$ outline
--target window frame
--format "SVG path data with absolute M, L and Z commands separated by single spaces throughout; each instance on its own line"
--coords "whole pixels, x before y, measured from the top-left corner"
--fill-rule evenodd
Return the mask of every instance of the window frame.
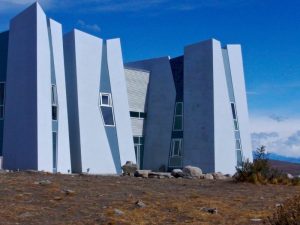
M 182 156 L 181 152 L 182 154 L 182 147 L 183 139 L 181 138 L 173 138 L 172 141 L 172 152 L 171 150 L 172 154 L 171 157 L 180 157 Z M 175 145 L 175 141 L 176 142 L 179 141 L 179 145 L 178 154 L 175 154 L 174 150 L 175 148 L 174 149 Z
M 58 121 L 59 117 L 59 106 L 58 101 L 57 86 L 56 84 L 52 84 L 51 87 L 51 108 L 52 116 L 51 114 L 52 120 L 53 121 Z M 53 108 L 56 108 L 56 117 L 54 120 L 53 117 Z
M 99 105 L 101 107 L 112 107 L 112 100 L 111 93 L 100 92 L 100 97 L 99 102 L 100 100 Z M 102 101 L 102 97 L 105 96 L 109 97 L 108 98 L 108 104 L 104 104 Z
M 183 106 L 183 102 L 176 102 L 174 111 L 173 126 L 173 131 L 183 131 L 184 127 L 182 126 L 184 126 L 183 115 L 184 111 Z M 176 129 L 175 126 L 176 118 L 179 117 L 181 118 L 181 129 Z M 180 104 L 181 104 L 181 111 L 180 113 L 182 114 L 177 114 L 177 105 Z
M 98 105 L 101 115 L 103 123 L 104 126 L 109 127 L 116 127 L 116 123 L 115 119 L 114 110 L 112 99 L 112 95 L 111 93 L 103 92 L 99 92 L 99 96 Z M 103 112 L 101 108 L 102 107 L 104 107 L 111 108 L 112 114 L 113 124 L 106 124 L 106 123 L 103 116 Z M 108 96 L 108 102 L 109 100 L 108 104 L 102 104 L 102 96 Z

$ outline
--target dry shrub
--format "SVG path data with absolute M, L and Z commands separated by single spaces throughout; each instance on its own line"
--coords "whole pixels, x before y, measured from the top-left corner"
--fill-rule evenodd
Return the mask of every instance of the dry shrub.
M 241 166 L 236 168 L 237 172 L 234 176 L 235 180 L 239 182 L 248 182 L 256 184 L 273 184 L 296 185 L 300 185 L 300 178 L 289 179 L 286 174 L 284 174 L 278 170 L 271 168 L 268 159 L 266 155 L 266 150 L 264 146 L 257 149 L 255 154 L 256 158 L 253 163 L 248 160 L 242 162 Z
M 299 225 L 300 223 L 300 195 L 299 195 L 287 200 L 284 204 L 278 207 L 271 217 L 268 217 L 267 222 L 266 220 L 265 224 L 272 225 Z

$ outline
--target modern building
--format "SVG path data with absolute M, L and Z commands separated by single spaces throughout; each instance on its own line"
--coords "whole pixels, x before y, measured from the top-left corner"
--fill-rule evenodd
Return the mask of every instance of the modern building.
M 129 63 L 124 66 L 121 48 L 119 39 L 104 40 L 76 29 L 63 35 L 61 25 L 46 16 L 39 4 L 35 3 L 11 20 L 9 31 L 0 33 L 0 154 L 3 158 L 4 169 L 20 170 L 31 169 L 65 173 L 69 172 L 103 174 L 121 173 L 121 166 L 128 161 L 137 162 L 140 168 L 156 170 L 169 170 L 187 165 L 199 166 L 206 172 L 220 171 L 224 173 L 233 173 L 242 160 L 247 158 L 252 160 L 246 94 L 241 49 L 239 45 L 228 45 L 222 48 L 220 42 L 213 39 L 185 47 L 183 55 L 175 58 L 165 57 Z
M 3 167 L 6 169 L 17 170 L 30 169 L 69 173 L 67 172 L 71 170 L 68 123 L 66 91 L 65 86 L 65 75 L 62 32 L 62 26 L 52 19 L 48 19 L 40 6 L 37 2 L 11 20 L 9 31 L 0 34 L 1 38 L 1 75 L 1 122 L 3 134 L 2 150 L 3 158 Z
M 224 173 L 234 173 L 236 166 L 240 165 L 243 159 L 252 160 L 252 149 L 250 139 L 247 103 L 241 49 L 239 45 L 228 45 L 222 48 L 219 41 L 213 39 L 185 47 L 183 56 L 173 58 L 165 57 L 128 63 L 125 72 L 129 83 L 137 77 L 144 76 L 142 72 L 135 72 L 141 70 L 148 71 L 147 76 L 149 80 L 148 86 L 138 86 L 147 92 L 147 101 L 143 101 L 146 115 L 142 132 L 135 134 L 136 146 L 140 143 L 136 141 L 139 135 L 143 137 L 143 153 L 142 164 L 143 168 L 155 170 L 161 169 L 170 170 L 174 168 L 181 168 L 187 165 L 192 165 L 200 167 L 206 172 L 220 171 Z M 137 101 L 132 101 L 130 83 L 128 87 L 130 109 Z M 137 117 L 137 112 L 132 112 L 130 117 Z M 134 131 L 137 125 L 132 122 Z

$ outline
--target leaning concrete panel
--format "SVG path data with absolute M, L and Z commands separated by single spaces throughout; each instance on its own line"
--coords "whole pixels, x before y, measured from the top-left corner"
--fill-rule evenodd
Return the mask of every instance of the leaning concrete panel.
M 58 144 L 57 167 L 58 165 L 57 171 L 59 172 L 66 173 L 71 170 L 70 151 L 69 138 L 68 119 L 67 110 L 66 87 L 65 77 L 64 54 L 63 49 L 62 28 L 60 24 L 53 20 L 50 20 L 49 27 L 51 42 L 54 64 L 54 70 L 56 81 L 58 101 L 58 108 L 59 112 L 58 119 Z
M 122 166 L 128 161 L 132 161 L 135 162 L 136 160 L 134 151 L 133 138 L 131 127 L 131 123 L 129 113 L 128 97 L 127 93 L 123 62 L 120 41 L 119 39 L 112 39 L 107 41 L 107 62 L 109 74 L 112 95 L 116 127 L 120 158 Z
M 36 75 L 37 83 L 37 136 L 38 140 L 37 144 L 38 152 L 38 170 L 53 171 L 53 164 L 52 129 L 51 102 L 51 72 L 49 40 L 47 23 L 47 19 L 45 14 L 41 8 L 38 4 L 36 4 L 37 10 L 37 22 L 36 26 L 37 32 L 37 71 Z
M 246 159 L 253 160 L 252 151 L 252 147 L 250 137 L 249 119 L 246 92 L 244 74 L 242 54 L 240 45 L 227 45 L 227 51 L 230 65 L 232 81 L 236 105 L 236 109 L 238 117 L 242 148 L 243 156 Z
M 79 134 L 80 154 L 79 154 L 81 166 L 79 165 L 73 165 L 78 168 L 81 168 L 82 172 L 99 173 L 116 173 L 116 169 L 113 160 L 100 111 L 99 106 L 99 91 L 102 49 L 102 40 L 77 30 L 73 31 L 74 39 L 74 44 L 72 47 L 74 48 L 75 60 L 74 64 L 66 63 L 66 71 L 69 82 L 69 77 L 76 76 L 76 89 L 72 88 L 67 90 L 74 91 L 78 94 L 68 94 L 68 96 L 77 95 L 77 99 L 78 109 L 74 108 L 75 111 L 78 110 L 78 127 L 79 131 L 74 131 L 70 129 L 70 133 L 76 133 L 72 137 L 76 138 L 76 134 Z M 75 73 L 72 73 L 74 69 L 72 66 L 75 66 Z M 66 57 L 70 54 L 66 51 Z M 73 110 L 71 107 L 67 110 Z M 70 122 L 76 123 L 76 120 Z M 76 104 L 72 105 L 76 107 Z
M 222 53 L 221 45 L 219 41 L 212 40 L 213 50 L 213 76 L 214 82 L 213 86 L 214 94 L 214 132 L 215 164 L 215 171 L 218 172 L 219 171 L 223 173 L 233 174 L 235 171 L 236 161 L 235 142 L 233 122 L 231 109 L 225 72 Z
M 214 102 L 213 51 L 212 39 L 207 41 L 185 47 L 184 54 L 184 158 L 183 165 L 191 165 L 200 167 L 205 172 L 211 172 L 215 170 L 214 157 Z
M 37 23 L 37 11 L 36 6 L 32 6 L 13 19 L 10 24 L 9 48 L 8 55 L 6 94 L 5 121 L 4 128 L 3 153 L 4 158 L 3 162 L 6 169 L 38 169 L 37 134 L 37 81 L 36 77 L 37 71 L 37 31 L 36 27 Z
M 144 169 L 158 170 L 162 165 L 167 169 L 168 163 L 170 146 L 171 142 L 172 127 L 176 93 L 171 69 L 169 60 L 169 56 L 160 58 L 136 62 L 128 63 L 126 66 L 150 71 L 150 75 L 147 112 L 147 124 L 145 130 L 145 138 L 144 163 Z

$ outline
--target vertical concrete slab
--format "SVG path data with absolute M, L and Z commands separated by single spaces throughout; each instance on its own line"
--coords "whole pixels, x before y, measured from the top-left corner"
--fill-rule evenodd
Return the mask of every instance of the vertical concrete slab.
M 213 52 L 213 75 L 214 105 L 214 137 L 215 171 L 218 172 L 219 171 L 223 173 L 233 174 L 235 171 L 236 162 L 235 141 L 232 114 L 230 106 L 229 94 L 227 84 L 223 59 L 222 51 L 220 42 L 216 40 L 212 40 Z
M 252 151 L 252 146 L 250 136 L 250 134 L 248 108 L 246 92 L 243 64 L 242 54 L 240 45 L 227 45 L 226 47 L 227 49 L 232 78 L 232 82 L 235 98 L 237 115 L 238 115 L 239 126 L 241 139 L 242 148 L 242 152 L 244 159 L 248 159 L 251 161 L 253 160 Z
M 47 23 L 47 19 L 45 14 L 39 4 L 36 4 L 36 10 L 37 22 L 36 26 L 37 32 L 37 71 L 36 75 L 37 83 L 37 136 L 38 144 L 37 142 L 38 152 L 38 170 L 53 171 L 52 136 L 51 96 L 51 75 L 50 52 L 50 46 Z
M 6 95 L 5 120 L 4 129 L 3 152 L 3 158 L 4 168 L 13 170 L 20 169 L 38 169 L 38 149 L 37 113 L 37 39 L 37 5 L 35 4 L 11 20 L 10 27 L 8 58 L 7 72 Z
M 209 40 L 185 47 L 184 54 L 184 154 L 183 165 L 191 165 L 200 167 L 205 172 L 213 172 L 215 169 L 214 138 L 214 83 L 213 44 L 213 40 Z
M 58 153 L 57 157 L 58 165 L 57 171 L 59 172 L 66 173 L 71 170 L 70 150 L 69 137 L 68 121 L 67 106 L 66 92 L 65 71 L 64 61 L 63 42 L 62 28 L 60 24 L 55 21 L 50 19 L 50 27 L 52 48 L 54 63 L 54 67 L 56 79 L 58 102 Z
M 131 124 L 129 112 L 128 97 L 127 93 L 122 54 L 121 50 L 120 39 L 112 39 L 107 41 L 107 60 L 110 82 L 112 94 L 114 111 L 116 126 L 120 157 L 122 166 L 128 161 L 136 161 L 133 142 L 133 136 L 131 128 Z
M 176 92 L 171 68 L 169 58 L 168 56 L 159 58 L 135 62 L 125 64 L 129 67 L 150 71 L 150 75 L 147 111 L 147 121 L 145 129 L 145 148 L 144 153 L 143 168 L 146 169 L 158 170 L 162 165 L 167 169 L 168 163 L 171 140 L 173 120 Z
M 74 127 L 70 126 L 70 142 L 76 141 L 74 142 L 81 145 L 75 148 L 80 149 L 80 154 L 76 155 L 80 157 L 79 163 L 82 165 L 71 165 L 82 170 L 82 172 L 97 173 L 116 173 L 116 169 L 113 160 L 106 134 L 99 107 L 99 89 L 101 69 L 102 44 L 102 40 L 98 38 L 80 31 L 76 30 L 70 35 L 73 35 L 74 41 L 73 45 L 66 47 L 65 50 L 71 50 L 66 52 L 66 59 L 70 53 L 74 55 L 75 62 L 70 63 L 66 63 L 67 86 L 71 86 L 67 88 L 68 94 L 68 98 L 77 95 L 77 104 L 70 104 L 68 105 L 79 108 L 69 108 L 68 111 L 78 110 L 78 122 L 76 121 L 76 117 L 70 117 L 70 123 L 78 123 L 78 126 Z M 72 86 L 72 81 L 76 76 L 75 80 L 76 86 Z M 77 135 L 79 135 L 80 141 L 76 142 Z

